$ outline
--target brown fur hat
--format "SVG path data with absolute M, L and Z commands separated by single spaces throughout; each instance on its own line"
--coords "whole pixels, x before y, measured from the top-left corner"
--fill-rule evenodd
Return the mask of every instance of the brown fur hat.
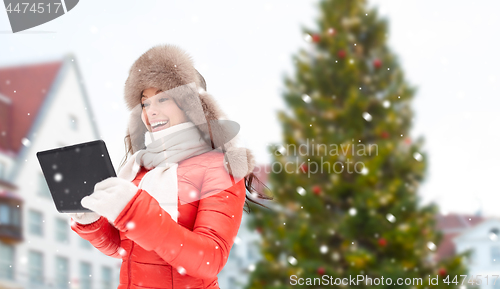
M 139 57 L 130 68 L 129 75 L 125 83 L 125 100 L 127 107 L 131 112 L 127 130 L 131 137 L 132 149 L 132 154 L 145 147 L 144 142 L 144 136 L 147 130 L 141 119 L 142 108 L 140 102 L 143 90 L 153 87 L 168 93 L 184 112 L 189 120 L 195 124 L 209 146 L 224 152 L 225 157 L 224 166 L 228 172 L 238 179 L 245 177 L 253 171 L 255 164 L 254 156 L 249 149 L 236 147 L 236 137 L 227 142 L 231 133 L 219 120 L 227 119 L 214 98 L 206 92 L 206 84 L 204 79 L 194 66 L 191 56 L 177 46 L 166 44 L 154 46 Z

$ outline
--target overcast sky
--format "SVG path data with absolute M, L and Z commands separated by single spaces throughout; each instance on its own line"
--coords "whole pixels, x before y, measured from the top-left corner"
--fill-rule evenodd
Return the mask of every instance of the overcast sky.
M 60 58 L 67 53 L 75 54 L 82 73 L 102 137 L 107 143 L 113 163 L 117 168 L 124 152 L 123 141 L 128 115 L 123 100 L 123 86 L 133 61 L 152 46 L 164 43 L 176 44 L 188 51 L 193 57 L 197 68 L 207 81 L 207 89 L 217 100 L 230 119 L 240 123 L 242 144 L 252 149 L 259 163 L 270 161 L 265 145 L 281 141 L 281 127 L 277 120 L 276 110 L 286 106 L 280 97 L 283 87 L 282 76 L 293 72 L 291 55 L 307 45 L 301 33 L 301 26 L 314 28 L 318 1 L 163 1 L 88 1 L 82 1 L 66 15 L 28 31 L 12 34 L 6 12 L 0 10 L 0 66 L 39 62 Z M 499 216 L 500 196 L 496 181 L 500 172 L 500 158 L 497 147 L 500 140 L 498 108 L 500 104 L 499 98 L 500 64 L 498 32 L 500 25 L 498 18 L 500 1 L 471 1 L 390 0 L 370 0 L 369 7 L 376 6 L 390 22 L 388 43 L 402 64 L 407 82 L 419 88 L 412 105 L 416 114 L 412 138 L 422 135 L 426 141 L 425 150 L 429 155 L 429 167 L 427 179 L 419 191 L 424 202 L 436 200 L 444 212 L 462 212 L 473 213 L 482 208 L 483 214 Z

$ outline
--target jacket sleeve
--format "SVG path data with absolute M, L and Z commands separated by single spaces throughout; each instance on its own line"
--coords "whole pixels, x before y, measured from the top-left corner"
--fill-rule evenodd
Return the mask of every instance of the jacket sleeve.
M 96 222 L 87 225 L 76 223 L 78 222 L 72 222 L 71 229 L 76 232 L 79 236 L 88 241 L 97 249 L 103 253 L 107 255 L 115 258 L 122 259 L 122 257 L 119 253 L 120 245 L 121 242 L 120 237 L 120 232 L 114 227 L 110 224 L 106 218 L 101 216 Z
M 127 237 L 146 250 L 153 250 L 164 260 L 180 273 L 194 277 L 204 279 L 216 277 L 226 263 L 232 246 L 240 226 L 246 194 L 246 190 L 243 179 L 233 184 L 231 177 L 224 168 L 222 162 L 214 162 L 221 165 L 210 164 L 206 169 L 201 189 L 197 217 L 192 231 L 176 223 L 167 212 L 162 209 L 156 200 L 143 190 L 134 196 L 114 222 L 115 227 L 124 232 Z

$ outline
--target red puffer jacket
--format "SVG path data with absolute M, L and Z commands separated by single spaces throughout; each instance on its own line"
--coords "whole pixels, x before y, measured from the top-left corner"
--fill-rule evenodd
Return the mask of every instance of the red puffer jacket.
M 89 225 L 73 224 L 72 229 L 99 250 L 109 256 L 122 259 L 118 289 L 161 288 L 219 288 L 217 275 L 226 263 L 232 246 L 240 226 L 246 193 L 243 179 L 234 184 L 223 165 L 223 152 L 212 151 L 178 162 L 178 223 L 171 219 L 170 215 L 160 207 L 157 201 L 142 189 L 133 197 L 117 218 L 114 226 L 104 217 Z M 137 186 L 147 171 L 145 168 L 141 168 L 133 183 Z

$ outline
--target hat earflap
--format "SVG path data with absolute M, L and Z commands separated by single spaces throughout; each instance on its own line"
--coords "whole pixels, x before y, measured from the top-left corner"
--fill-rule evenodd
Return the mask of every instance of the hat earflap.
M 140 150 L 145 148 L 145 133 L 147 132 L 147 128 L 143 122 L 141 118 L 142 110 L 142 105 L 136 105 L 131 111 L 128 123 L 127 133 L 131 136 L 130 137 L 132 148 L 132 154 Z

